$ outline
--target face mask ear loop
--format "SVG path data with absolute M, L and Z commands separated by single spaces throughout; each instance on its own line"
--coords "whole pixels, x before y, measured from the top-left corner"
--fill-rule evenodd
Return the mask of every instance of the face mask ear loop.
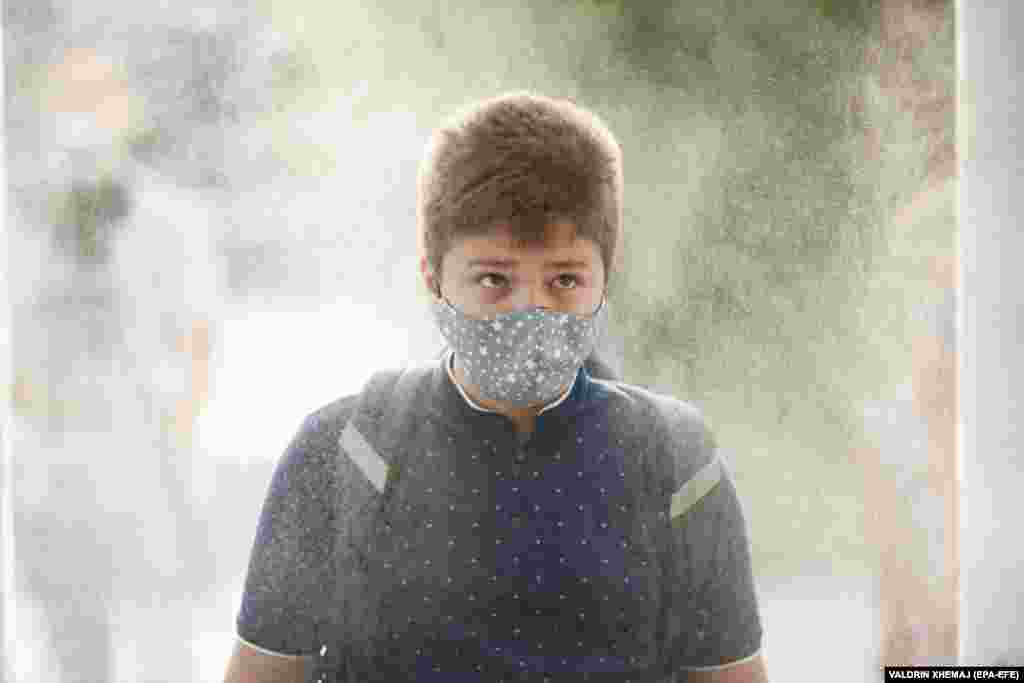
M 599 303 L 597 307 L 590 315 L 590 317 L 595 317 L 604 312 L 604 309 L 608 307 L 607 296 L 607 290 L 602 296 L 602 299 Z
M 442 301 L 450 308 L 454 308 L 449 301 L 445 298 L 441 292 L 440 282 L 438 281 L 434 290 L 436 294 L 438 299 Z

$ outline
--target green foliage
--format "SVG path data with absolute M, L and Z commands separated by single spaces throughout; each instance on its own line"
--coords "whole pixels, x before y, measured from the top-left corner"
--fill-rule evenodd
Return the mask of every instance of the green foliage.
M 109 258 L 117 222 L 128 215 L 131 209 L 131 199 L 126 187 L 121 183 L 109 178 L 104 178 L 96 182 L 76 182 L 66 191 L 54 198 L 55 220 L 54 241 L 74 263 L 84 266 L 103 265 Z
M 875 25 L 881 4 L 880 0 L 814 0 L 814 4 L 822 16 L 832 21 L 846 29 L 863 33 L 868 31 Z

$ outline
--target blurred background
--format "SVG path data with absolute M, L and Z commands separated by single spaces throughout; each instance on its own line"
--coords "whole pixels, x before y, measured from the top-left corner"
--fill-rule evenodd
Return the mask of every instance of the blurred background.
M 749 521 L 772 677 L 785 681 L 809 665 L 845 662 L 844 681 L 874 680 L 881 657 L 947 662 L 955 653 L 957 554 L 956 466 L 956 31 L 952 0 L 763 0 L 759 3 L 598 0 L 527 2 L 205 2 L 9 0 L 3 6 L 11 417 L 6 435 L 13 569 L 3 610 L 11 681 L 217 681 L 223 676 L 257 517 L 273 466 L 305 415 L 337 397 L 357 392 L 374 369 L 436 358 L 443 342 L 430 320 L 415 251 L 415 173 L 427 136 L 451 111 L 480 98 L 519 88 L 574 98 L 603 117 L 623 145 L 625 166 L 625 272 L 612 282 L 610 355 L 626 381 L 692 401 L 706 414 L 733 469 Z M 820 639 L 807 624 L 826 623 Z

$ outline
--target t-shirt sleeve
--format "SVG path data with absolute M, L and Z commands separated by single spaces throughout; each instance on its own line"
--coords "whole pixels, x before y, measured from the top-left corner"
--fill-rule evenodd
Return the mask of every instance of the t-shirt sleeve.
M 758 653 L 761 647 L 762 631 L 751 561 L 751 552 L 745 516 L 730 472 L 703 420 L 697 415 L 692 417 L 677 458 L 677 473 L 686 473 L 675 480 L 678 486 L 672 497 L 670 511 L 671 552 L 675 553 L 677 574 L 672 575 L 666 610 L 668 664 L 673 672 L 719 667 L 740 662 Z
M 310 655 L 315 653 L 322 636 L 331 585 L 330 564 L 334 536 L 331 491 L 336 450 L 317 417 L 313 415 L 307 418 L 277 464 L 259 518 L 237 621 L 237 634 L 244 641 L 261 649 L 284 655 Z

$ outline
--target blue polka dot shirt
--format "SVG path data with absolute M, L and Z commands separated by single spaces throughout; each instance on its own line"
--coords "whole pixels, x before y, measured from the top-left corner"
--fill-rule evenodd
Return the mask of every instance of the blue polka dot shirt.
M 259 519 L 237 623 L 239 639 L 258 649 L 283 656 L 310 655 L 316 663 L 315 681 L 666 681 L 683 671 L 731 665 L 759 654 L 762 638 L 745 519 L 733 481 L 700 414 L 687 403 L 623 383 L 593 379 L 584 367 L 565 393 L 539 412 L 533 432 L 521 436 L 510 417 L 478 407 L 454 380 L 450 354 L 439 361 L 392 374 L 309 415 L 279 461 Z

